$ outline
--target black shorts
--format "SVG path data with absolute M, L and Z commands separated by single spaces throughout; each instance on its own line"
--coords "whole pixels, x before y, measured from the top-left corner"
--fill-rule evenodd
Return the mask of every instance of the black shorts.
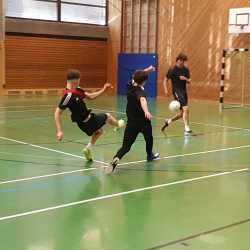
M 186 92 L 176 91 L 174 92 L 173 93 L 174 99 L 180 102 L 181 108 L 187 106 L 188 106 L 188 97 Z
M 99 113 L 97 114 L 93 113 L 89 114 L 91 115 L 90 119 L 86 122 L 77 122 L 78 127 L 89 136 L 91 136 L 98 130 L 103 127 L 106 123 L 107 118 L 107 114 L 103 113 Z

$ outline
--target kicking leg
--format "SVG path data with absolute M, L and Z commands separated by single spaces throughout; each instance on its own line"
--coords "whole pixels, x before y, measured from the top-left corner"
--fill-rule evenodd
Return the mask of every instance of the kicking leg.
M 161 128 L 162 133 L 166 128 L 167 127 L 171 124 L 169 123 L 171 123 L 180 119 L 183 118 L 183 110 L 180 110 L 179 113 L 178 113 L 173 117 L 169 119 L 166 119 L 165 122 L 164 126 Z
M 107 123 L 112 126 L 115 126 L 116 128 L 120 128 L 124 126 L 125 124 L 124 120 L 120 119 L 120 120 L 115 119 L 113 116 L 108 113 L 106 114 L 107 116 Z

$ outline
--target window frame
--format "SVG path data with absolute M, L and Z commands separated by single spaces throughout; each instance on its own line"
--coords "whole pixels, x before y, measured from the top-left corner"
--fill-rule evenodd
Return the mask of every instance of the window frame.
M 108 24 L 108 0 L 104 1 L 106 2 L 104 6 L 100 5 L 86 4 L 70 2 L 67 2 L 63 0 L 37 0 L 35 1 L 42 2 L 52 2 L 57 3 L 57 20 L 41 19 L 27 18 L 23 17 L 19 17 L 9 16 L 6 14 L 6 18 L 16 19 L 27 20 L 53 22 L 67 23 L 78 24 L 90 25 L 99 26 L 107 26 Z M 84 6 L 96 8 L 105 9 L 105 23 L 104 25 L 102 24 L 88 23 L 78 22 L 62 21 L 62 4 L 67 4 L 73 6 Z

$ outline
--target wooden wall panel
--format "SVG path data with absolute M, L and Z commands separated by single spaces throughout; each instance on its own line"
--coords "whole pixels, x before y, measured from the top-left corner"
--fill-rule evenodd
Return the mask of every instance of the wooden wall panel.
M 118 0 L 109 0 L 108 3 L 108 10 L 109 14 L 108 23 L 109 27 L 108 44 L 108 50 L 107 73 L 107 77 L 109 82 L 113 84 L 114 88 L 112 93 L 116 93 L 117 87 L 117 77 L 118 59 L 118 55 L 121 51 L 121 30 L 122 14 L 121 16 L 122 10 L 122 1 Z
M 0 94 L 2 93 L 3 87 L 5 83 L 5 14 L 4 1 L 2 0 L 0 0 Z
M 65 84 L 65 77 L 66 71 L 70 68 L 75 68 L 81 71 L 82 75 L 82 85 L 86 87 L 101 87 L 106 80 L 107 46 L 107 41 L 77 40 L 59 39 L 35 37 L 11 36 L 6 36 L 6 88 L 10 89 L 31 88 L 63 88 Z
M 219 95 L 220 66 L 222 49 L 230 47 L 250 47 L 250 34 L 242 34 L 237 38 L 228 35 L 228 12 L 230 8 L 249 7 L 249 0 L 199 0 L 180 0 L 176 1 L 168 0 L 160 0 L 159 13 L 158 51 L 159 55 L 159 69 L 158 96 L 163 96 L 163 89 L 162 84 L 163 78 L 169 66 L 174 63 L 177 54 L 182 51 L 188 54 L 189 58 L 189 65 L 191 70 L 193 83 L 190 89 L 191 96 L 198 99 L 202 99 L 217 100 Z

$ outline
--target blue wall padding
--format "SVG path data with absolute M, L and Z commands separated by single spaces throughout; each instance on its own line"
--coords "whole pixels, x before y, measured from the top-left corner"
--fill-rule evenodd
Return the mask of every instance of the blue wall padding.
M 156 54 L 149 54 L 121 53 L 118 57 L 118 95 L 126 95 L 127 85 L 127 84 L 131 79 L 134 72 L 138 69 L 142 69 L 146 68 L 151 65 L 155 66 L 157 69 L 158 63 L 158 55 Z M 148 82 L 145 86 L 145 89 L 149 97 L 156 97 L 157 93 L 157 70 L 154 72 L 150 73 Z

